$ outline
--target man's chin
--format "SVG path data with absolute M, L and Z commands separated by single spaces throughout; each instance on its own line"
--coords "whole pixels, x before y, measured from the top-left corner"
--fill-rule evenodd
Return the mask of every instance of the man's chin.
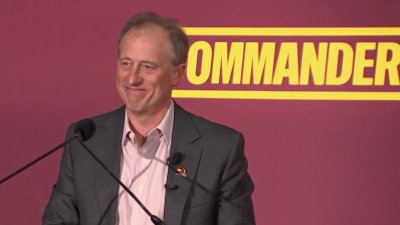
M 126 105 L 128 104 L 125 105 L 127 110 L 130 112 L 137 114 L 139 114 L 144 113 L 145 109 L 144 111 L 143 107 L 137 106 Z

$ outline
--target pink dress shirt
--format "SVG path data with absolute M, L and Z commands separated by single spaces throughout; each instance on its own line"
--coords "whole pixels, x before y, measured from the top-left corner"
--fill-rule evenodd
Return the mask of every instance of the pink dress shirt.
M 127 113 L 125 113 L 125 118 L 122 142 L 121 145 L 122 149 L 121 160 L 121 174 L 120 179 L 138 198 L 149 210 L 153 214 L 157 215 L 162 220 L 164 215 L 165 193 L 165 185 L 167 180 L 168 168 L 166 163 L 170 150 L 172 135 L 174 112 L 174 104 L 172 100 L 169 109 L 161 122 L 149 132 L 146 142 L 140 147 L 135 140 L 135 133 L 130 129 Z M 150 218 L 121 186 L 119 190 L 116 225 L 152 225 Z

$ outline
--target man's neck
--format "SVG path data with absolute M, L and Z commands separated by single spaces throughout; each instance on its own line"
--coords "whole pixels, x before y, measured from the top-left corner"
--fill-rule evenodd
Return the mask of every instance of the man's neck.
M 147 136 L 150 131 L 159 124 L 165 116 L 170 106 L 170 104 L 166 105 L 168 106 L 163 107 L 155 112 L 150 114 L 146 113 L 147 114 L 137 114 L 128 110 L 127 113 L 129 121 L 130 127 L 135 134 L 136 140 L 140 143 L 144 143 Z

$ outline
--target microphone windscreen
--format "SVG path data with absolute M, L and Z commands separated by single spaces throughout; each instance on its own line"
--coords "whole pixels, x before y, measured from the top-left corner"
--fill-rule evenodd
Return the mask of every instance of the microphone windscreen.
M 75 134 L 79 136 L 82 141 L 85 141 L 91 138 L 93 135 L 95 131 L 95 125 L 93 121 L 89 119 L 83 119 L 77 123 L 77 125 L 75 128 Z
M 177 165 L 181 162 L 184 158 L 185 157 L 183 153 L 179 152 L 175 152 L 172 156 L 168 158 L 168 161 L 167 159 L 168 164 Z

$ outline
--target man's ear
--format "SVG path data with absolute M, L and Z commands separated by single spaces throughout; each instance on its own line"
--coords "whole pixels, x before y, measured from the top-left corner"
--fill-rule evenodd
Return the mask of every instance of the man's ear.
M 173 88 L 174 87 L 178 86 L 182 79 L 185 73 L 186 65 L 187 64 L 183 63 L 175 67 L 175 68 L 173 75 L 171 84 Z

